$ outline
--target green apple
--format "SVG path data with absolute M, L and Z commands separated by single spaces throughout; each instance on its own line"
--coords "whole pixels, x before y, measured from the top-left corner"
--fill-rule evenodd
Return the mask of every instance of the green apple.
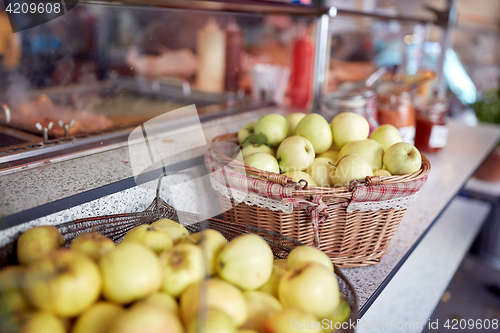
M 7 318 L 0 318 L 0 332 L 5 333 L 66 333 L 66 329 L 61 319 L 51 313 L 40 311 L 34 312 L 21 312 Z
M 294 333 L 298 331 L 304 331 L 308 333 L 320 333 L 322 330 L 319 320 L 314 316 L 308 312 L 297 308 L 289 308 L 276 312 L 265 321 L 263 332 L 266 333 Z
M 61 234 L 57 228 L 53 226 L 38 226 L 24 232 L 18 239 L 17 244 L 17 256 L 18 260 L 21 265 L 28 265 L 33 262 L 42 257 L 46 254 L 55 250 L 63 246 L 65 242 Z
M 30 265 L 25 278 L 26 293 L 31 301 L 38 309 L 50 312 L 63 317 L 72 317 L 81 313 L 97 300 L 101 292 L 102 286 L 102 281 L 100 272 L 95 262 L 86 256 L 68 249 L 62 249 L 50 253 Z
M 322 265 L 326 268 L 333 273 L 334 269 L 333 265 L 329 257 L 322 251 L 318 249 L 311 246 L 298 246 L 292 250 L 289 254 L 287 261 L 287 270 L 294 269 L 306 262 L 315 262 Z
M 307 181 L 307 185 L 310 186 L 318 186 L 315 181 L 313 177 L 307 173 L 302 171 L 289 171 L 291 172 L 286 172 L 283 174 L 291 178 L 295 182 L 300 182 L 298 181 L 303 180 Z
M 183 226 L 179 223 L 175 221 L 168 219 L 161 219 L 154 222 L 150 225 L 156 228 L 161 229 L 167 232 L 170 236 L 174 244 L 178 243 L 185 237 L 189 235 L 189 231 Z
M 200 247 L 193 244 L 186 243 L 182 243 L 173 247 L 171 250 L 163 252 L 160 256 L 160 260 L 163 270 L 163 275 L 162 290 L 173 297 L 179 297 L 182 292 L 191 284 L 199 281 L 203 278 L 205 271 L 203 253 Z
M 179 312 L 177 300 L 170 295 L 163 292 L 157 292 L 139 301 L 138 303 L 143 303 L 151 305 L 164 310 L 169 311 L 176 314 Z
M 246 157 L 255 153 L 266 153 L 272 155 L 274 158 L 275 154 L 275 153 L 273 149 L 268 146 L 264 144 L 252 144 L 243 148 L 241 151 L 243 158 L 247 158 Z
M 306 262 L 288 271 L 281 280 L 279 285 L 278 294 L 279 299 L 285 309 L 295 308 L 304 310 L 319 318 L 325 318 L 335 310 L 340 301 L 340 293 L 337 278 L 332 272 L 321 264 L 314 262 Z
M 195 233 L 185 238 L 182 242 L 190 242 L 196 245 L 199 245 L 203 251 L 204 257 L 208 271 L 208 275 L 213 275 L 217 273 L 216 264 L 216 259 L 221 250 L 227 245 L 227 241 L 223 235 L 219 232 L 213 229 L 206 229 L 201 232 Z
M 230 317 L 224 312 L 216 308 L 208 308 L 207 311 L 200 316 L 193 318 L 190 322 L 186 324 L 187 329 L 187 333 L 236 333 L 235 325 Z
M 286 270 L 287 264 L 287 259 L 275 259 L 274 261 L 274 265 L 276 265 Z
M 384 155 L 383 162 L 388 171 L 393 175 L 401 175 L 410 174 L 416 172 L 420 169 L 422 164 L 422 160 L 420 152 L 412 144 L 404 142 L 400 142 L 392 145 L 386 151 Z
M 312 113 L 303 118 L 297 126 L 295 131 L 295 135 L 299 135 L 305 137 L 312 143 L 314 150 L 316 154 L 320 154 L 327 151 L 331 146 L 333 141 L 332 136 L 332 131 L 328 123 L 323 116 L 315 113 Z
M 244 323 L 247 317 L 247 307 L 245 299 L 241 291 L 233 285 L 218 278 L 212 278 L 198 282 L 191 285 L 183 292 L 180 298 L 180 309 L 181 317 L 186 324 L 198 316 L 200 309 L 200 301 L 203 309 L 210 308 L 216 308 L 226 313 L 232 320 L 237 327 Z
M 348 186 L 351 181 L 358 179 L 364 179 L 368 176 L 373 176 L 372 166 L 367 162 L 365 158 L 358 154 L 351 154 L 343 157 L 337 163 L 337 167 L 332 174 L 332 182 L 334 187 L 343 186 Z
M 317 157 L 311 165 L 307 170 L 307 173 L 313 178 L 315 182 L 318 186 L 327 187 L 332 187 L 331 173 L 336 169 L 332 163 L 331 159 L 322 157 Z
M 110 326 L 109 333 L 160 333 L 183 333 L 184 329 L 182 324 L 177 315 L 168 311 L 165 311 L 154 306 L 142 303 L 138 303 L 129 308 L 126 312 L 119 316 Z
M 250 135 L 254 134 L 254 128 L 257 121 L 253 121 L 246 124 L 239 130 L 238 135 L 237 134 L 239 144 L 242 145 L 242 144 Z
M 284 172 L 305 170 L 313 163 L 315 156 L 315 152 L 313 146 L 309 140 L 301 136 L 295 135 L 285 139 L 280 145 L 276 155 L 280 169 Z
M 267 140 L 267 144 L 272 147 L 276 147 L 287 137 L 288 131 L 288 123 L 286 119 L 281 115 L 277 114 L 269 114 L 261 117 L 256 123 L 254 129 L 256 135 L 261 133 L 266 136 Z
M 7 266 L 0 271 L 0 315 L 6 313 L 25 311 L 31 308 L 31 305 L 23 290 L 25 277 L 27 272 L 27 268 L 22 266 Z
M 104 301 L 100 301 L 95 303 L 78 317 L 72 329 L 71 333 L 86 333 L 90 332 L 95 333 L 107 333 L 112 323 L 120 316 L 125 313 L 126 310 L 121 306 L 114 303 Z
M 270 277 L 266 283 L 257 290 L 260 291 L 265 292 L 275 297 L 277 297 L 277 292 L 279 283 L 282 277 L 285 275 L 286 271 L 286 260 L 285 263 L 285 268 L 281 267 L 280 265 L 276 264 L 276 259 L 275 261 L 272 273 Z
M 276 298 L 272 296 L 267 293 L 256 291 L 247 291 L 243 293 L 247 304 L 248 316 L 245 322 L 240 328 L 245 328 L 254 329 L 258 331 L 262 331 L 265 322 L 269 316 L 278 311 L 282 310 L 282 306 Z
M 339 150 L 334 150 L 330 149 L 323 153 L 316 156 L 316 158 L 327 158 L 331 160 L 334 164 L 336 163 L 339 157 Z
M 278 162 L 274 156 L 267 153 L 255 153 L 244 158 L 244 163 L 257 169 L 270 172 L 279 173 L 279 167 Z
M 162 281 L 162 270 L 160 262 L 156 254 L 151 250 L 142 244 L 135 242 L 127 242 L 120 244 L 114 249 L 103 255 L 99 261 L 99 265 L 103 279 L 103 296 L 108 300 L 121 304 L 128 304 L 134 301 L 148 296 L 156 292 L 160 289 Z
M 289 126 L 288 128 L 288 132 L 287 136 L 290 136 L 295 135 L 295 130 L 298 124 L 306 115 L 306 114 L 300 112 L 296 112 L 296 113 L 289 114 L 289 115 L 285 117 L 287 121 Z
M 260 236 L 253 234 L 244 234 L 235 238 L 226 246 L 222 250 L 217 257 L 217 272 L 220 277 L 244 290 L 254 290 L 264 285 L 271 275 L 273 267 L 274 257 L 273 253 L 268 243 Z
M 378 142 L 382 146 L 385 152 L 390 146 L 396 143 L 403 142 L 401 135 L 399 131 L 395 126 L 388 124 L 383 124 L 374 130 L 369 138 Z
M 369 125 L 367 120 L 363 117 L 357 114 L 350 112 L 344 112 L 339 114 L 333 119 L 331 124 L 333 135 L 333 139 L 336 144 L 341 150 L 345 144 L 352 141 L 361 140 L 367 139 L 369 134 Z
M 109 238 L 101 234 L 94 232 L 89 233 L 85 233 L 78 236 L 71 242 L 70 248 L 75 251 L 86 255 L 95 261 L 98 261 L 102 255 L 106 253 L 115 248 L 115 243 Z
M 382 169 L 377 170 L 373 171 L 373 176 L 386 177 L 392 176 L 390 172 L 386 170 Z
M 350 154 L 358 154 L 364 157 L 367 162 L 372 166 L 372 170 L 377 170 L 382 168 L 383 164 L 383 160 L 384 150 L 380 144 L 376 141 L 371 139 L 366 139 L 364 140 L 360 140 L 348 142 L 341 150 L 339 154 L 339 158 L 343 157 Z
M 164 251 L 171 249 L 173 246 L 173 241 L 169 233 L 162 229 L 151 225 L 145 224 L 132 228 L 124 237 L 122 242 L 137 242 L 142 244 L 154 251 L 155 253 L 159 254 Z

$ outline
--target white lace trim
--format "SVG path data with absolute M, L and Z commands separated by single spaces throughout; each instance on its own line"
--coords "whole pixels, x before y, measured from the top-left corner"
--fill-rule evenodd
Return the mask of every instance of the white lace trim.
M 239 191 L 232 188 L 230 191 L 227 187 L 221 184 L 217 181 L 211 177 L 210 177 L 213 188 L 220 193 L 225 197 L 229 199 L 233 198 L 237 204 L 242 202 L 250 206 L 257 206 L 261 208 L 265 208 L 269 209 L 273 211 L 279 211 L 289 214 L 293 212 L 293 205 L 284 203 L 284 202 L 277 200 L 263 197 L 256 194 L 245 192 Z
M 347 206 L 347 212 L 350 213 L 356 211 L 374 211 L 382 209 L 389 209 L 393 208 L 396 209 L 400 209 L 410 205 L 416 200 L 419 192 L 415 193 L 415 194 L 405 197 L 388 200 L 382 201 L 360 202 L 353 202 Z

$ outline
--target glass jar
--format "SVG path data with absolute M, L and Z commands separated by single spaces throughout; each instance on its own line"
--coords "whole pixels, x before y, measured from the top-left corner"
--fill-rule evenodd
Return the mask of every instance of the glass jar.
M 424 152 L 437 152 L 446 146 L 448 137 L 448 127 L 446 121 L 446 114 L 448 110 L 448 100 L 435 98 L 424 102 L 418 103 L 416 121 L 416 129 L 415 144 L 418 149 Z
M 377 92 L 378 98 L 378 107 L 377 109 L 379 124 L 390 124 L 394 126 L 399 130 L 404 142 L 414 144 L 416 128 L 416 115 L 410 92 L 409 86 L 402 83 L 390 82 L 384 82 L 379 87 Z

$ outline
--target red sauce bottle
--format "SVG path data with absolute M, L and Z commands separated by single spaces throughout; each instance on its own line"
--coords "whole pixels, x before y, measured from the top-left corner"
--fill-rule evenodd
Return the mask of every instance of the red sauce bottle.
M 294 43 L 292 53 L 292 64 L 290 78 L 290 95 L 291 105 L 301 108 L 306 108 L 310 98 L 313 66 L 314 46 L 311 40 L 308 36 L 304 27 L 300 32 L 300 36 Z
M 229 22 L 226 28 L 226 53 L 225 76 L 225 90 L 234 92 L 238 90 L 241 71 L 241 65 L 240 61 L 243 44 L 243 38 L 241 30 L 238 24 L 234 21 Z
M 433 99 L 428 102 L 422 103 L 417 107 L 416 126 L 415 145 L 420 151 L 433 153 L 440 150 L 446 146 L 448 137 L 448 128 L 446 122 L 446 113 L 448 109 L 448 101 L 441 99 Z

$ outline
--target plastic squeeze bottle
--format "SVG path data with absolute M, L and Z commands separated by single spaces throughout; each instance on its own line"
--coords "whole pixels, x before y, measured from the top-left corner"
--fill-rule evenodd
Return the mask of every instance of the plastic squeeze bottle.
M 293 45 L 292 56 L 292 62 L 290 78 L 290 97 L 291 105 L 302 108 L 306 107 L 310 98 L 313 66 L 314 45 L 306 32 L 306 30 L 303 26 L 299 31 L 299 37 L 295 41 Z
M 224 92 L 224 76 L 226 44 L 226 34 L 218 25 L 214 18 L 210 18 L 207 24 L 197 32 L 197 51 L 199 63 L 198 62 L 197 80 L 196 85 L 199 90 L 211 92 Z

